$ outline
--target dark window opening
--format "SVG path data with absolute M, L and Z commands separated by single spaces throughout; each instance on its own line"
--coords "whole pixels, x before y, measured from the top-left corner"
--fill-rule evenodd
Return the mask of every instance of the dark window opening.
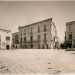
M 6 40 L 10 40 L 10 37 L 8 36 L 7 35 Z
M 33 36 L 30 37 L 31 42 L 31 44 L 33 40 Z
M 17 49 L 17 46 L 16 47 Z
M 26 42 L 26 37 L 24 37 L 24 42 Z
M 44 45 L 42 45 L 42 49 L 44 49 Z
M 38 42 L 40 42 L 40 35 L 38 35 Z
M 33 48 L 33 44 L 31 44 L 31 48 Z
M 44 35 L 44 43 L 48 42 L 47 41 L 46 36 L 46 32 Z
M 38 48 L 40 48 L 40 35 L 38 35 Z
M 69 34 L 69 38 L 71 41 L 72 37 L 72 34 Z
M 38 32 L 40 32 L 40 27 L 38 25 Z
M 46 25 L 44 25 L 44 32 L 46 32 Z
M 20 43 L 20 47 L 22 48 L 22 33 L 21 31 Z
M 47 50 L 48 48 L 48 43 L 47 45 Z
M 33 48 L 33 36 L 30 37 L 31 43 L 31 48 Z

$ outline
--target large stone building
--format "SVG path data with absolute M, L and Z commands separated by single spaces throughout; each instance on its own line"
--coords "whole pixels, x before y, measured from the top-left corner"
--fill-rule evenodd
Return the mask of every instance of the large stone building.
M 11 48 L 11 31 L 3 28 L 0 28 L 0 49 L 7 49 Z
M 68 45 L 71 47 L 75 47 L 75 21 L 70 21 L 72 22 L 67 22 L 66 25 L 66 30 L 65 37 L 65 41 L 67 44 Z
M 13 47 L 16 48 L 34 48 L 39 49 L 44 48 L 42 49 L 49 48 L 54 48 L 55 47 L 56 37 L 56 29 L 55 25 L 52 21 L 52 18 L 48 18 L 50 19 L 47 19 L 34 23 L 28 25 L 22 26 L 19 27 L 19 32 L 15 33 L 14 32 L 12 37 L 13 39 Z

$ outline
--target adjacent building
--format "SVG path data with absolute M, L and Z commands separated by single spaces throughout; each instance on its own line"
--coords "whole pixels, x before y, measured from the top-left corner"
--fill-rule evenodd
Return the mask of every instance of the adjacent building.
M 21 26 L 18 28 L 19 32 L 13 33 L 12 37 L 13 39 L 12 38 L 13 44 L 12 43 L 13 47 L 14 48 L 26 48 L 30 49 L 28 48 L 39 49 L 44 49 L 55 48 L 55 44 L 57 40 L 56 26 L 55 25 L 53 21 L 52 22 L 52 18 L 49 18 L 38 22 L 23 26 Z
M 0 28 L 0 49 L 7 49 L 11 48 L 11 31 L 3 28 Z
M 17 33 L 12 33 L 12 37 L 13 35 L 12 40 L 12 48 L 20 48 L 20 41 L 19 36 L 20 36 L 19 32 L 15 32 Z
M 68 45 L 70 46 L 68 47 L 75 47 L 75 21 L 70 21 L 72 22 L 67 22 L 66 25 L 66 30 L 65 37 L 65 41 L 67 44 Z

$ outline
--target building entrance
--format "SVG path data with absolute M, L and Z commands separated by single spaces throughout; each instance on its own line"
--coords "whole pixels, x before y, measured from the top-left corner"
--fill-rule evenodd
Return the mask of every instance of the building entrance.
M 10 46 L 8 45 L 6 45 L 6 49 L 10 49 Z

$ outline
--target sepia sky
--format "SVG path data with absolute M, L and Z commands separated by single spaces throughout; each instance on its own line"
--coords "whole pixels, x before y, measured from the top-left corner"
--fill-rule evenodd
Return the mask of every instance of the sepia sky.
M 65 23 L 69 21 L 75 21 L 75 2 L 69 1 L 71 2 L 67 1 L 68 2 L 64 1 L 66 2 L 62 1 L 64 2 L 54 1 L 53 2 L 51 1 L 46 2 L 42 1 L 38 2 L 40 1 L 35 2 L 33 1 L 29 2 L 31 1 L 25 2 L 27 1 L 21 2 L 22 1 L 18 2 L 19 1 L 14 2 L 10 1 L 11 2 L 6 1 L 8 2 L 0 2 L 0 26 L 11 29 L 13 31 L 11 32 L 16 32 L 18 28 L 18 26 L 22 26 L 33 23 L 39 21 L 43 20 L 44 19 L 51 18 L 52 16 L 54 23 L 55 21 L 56 28 L 57 26 L 58 35 L 61 41 L 65 40 L 64 39 L 64 34 L 65 30 L 66 26 L 65 28 Z

